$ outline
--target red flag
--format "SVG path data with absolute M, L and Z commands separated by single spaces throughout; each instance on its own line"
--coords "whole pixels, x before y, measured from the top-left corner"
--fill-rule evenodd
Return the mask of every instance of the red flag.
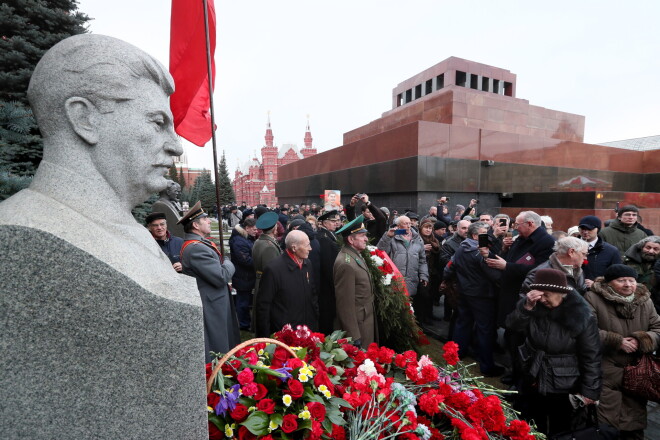
M 175 91 L 170 100 L 170 106 L 173 114 L 175 131 L 184 138 L 199 146 L 204 146 L 212 136 L 211 128 L 210 101 L 204 18 L 204 5 L 202 0 L 172 0 L 170 47 L 170 59 L 169 68 L 175 83 Z M 216 26 L 214 0 L 208 0 L 208 15 L 213 84 L 215 77 L 214 55 L 216 43 Z

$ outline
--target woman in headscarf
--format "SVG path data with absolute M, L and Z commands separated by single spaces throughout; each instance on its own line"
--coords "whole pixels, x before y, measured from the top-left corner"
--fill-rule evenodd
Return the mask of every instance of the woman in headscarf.
M 655 309 L 648 290 L 644 285 L 637 283 L 637 273 L 630 267 L 620 264 L 614 264 L 606 270 L 604 276 L 596 279 L 585 298 L 594 310 L 597 318 L 603 349 L 602 369 L 603 373 L 603 386 L 602 397 L 598 410 L 599 420 L 620 429 L 620 438 L 625 440 L 634 439 L 643 440 L 647 421 L 646 400 L 628 394 L 622 389 L 623 367 L 635 363 L 638 356 L 643 353 L 650 353 L 657 349 L 660 339 L 660 318 Z
M 599 398 L 601 387 L 600 363 L 601 359 L 600 339 L 596 320 L 586 302 L 568 283 L 564 272 L 554 269 L 540 269 L 536 273 L 531 289 L 518 303 L 515 310 L 507 317 L 506 328 L 526 333 L 525 343 L 519 347 L 519 353 L 525 375 L 518 384 L 520 394 L 515 406 L 521 411 L 524 418 L 535 421 L 539 430 L 551 436 L 570 429 L 572 412 L 569 394 L 578 395 L 586 405 L 594 404 Z

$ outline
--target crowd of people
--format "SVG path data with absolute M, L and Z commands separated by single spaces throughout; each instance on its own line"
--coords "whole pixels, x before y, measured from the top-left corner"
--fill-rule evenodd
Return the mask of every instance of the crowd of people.
M 147 218 L 147 226 L 172 262 L 174 270 L 196 277 L 204 308 L 207 361 L 211 352 L 225 352 L 240 341 L 239 330 L 251 331 L 258 337 L 267 337 L 286 325 L 303 325 L 326 334 L 338 329 L 345 331 L 359 348 L 378 341 L 378 326 L 375 318 L 374 285 L 362 252 L 369 243 L 386 252 L 403 277 L 417 320 L 423 328 L 434 320 L 433 307 L 444 303 L 444 319 L 449 321 L 448 338 L 458 343 L 461 354 L 474 356 L 484 376 L 496 377 L 519 392 L 513 405 L 528 419 L 533 419 L 541 431 L 551 434 L 567 430 L 575 398 L 585 405 L 596 405 L 599 420 L 620 430 L 622 439 L 642 439 L 646 423 L 646 400 L 625 393 L 622 383 L 622 368 L 635 362 L 641 353 L 654 353 L 660 342 L 660 237 L 642 226 L 637 206 L 623 206 L 606 227 L 597 216 L 586 216 L 566 232 L 553 230 L 552 218 L 524 210 L 514 218 L 479 209 L 478 199 L 452 209 L 444 196 L 421 217 L 409 210 L 402 213 L 372 204 L 367 194 L 357 193 L 347 205 L 326 212 L 319 204 L 260 206 L 232 205 L 219 208 L 219 219 L 231 232 L 228 255 L 224 255 L 210 239 L 210 218 L 198 203 L 181 218 L 186 234 L 183 240 L 170 236 L 163 215 L 153 214 Z M 509 355 L 507 368 L 494 362 L 498 350 Z M 498 328 L 504 328 L 503 344 L 498 343 Z

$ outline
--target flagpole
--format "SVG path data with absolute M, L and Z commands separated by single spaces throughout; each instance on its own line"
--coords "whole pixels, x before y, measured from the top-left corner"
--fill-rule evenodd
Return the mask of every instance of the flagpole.
M 217 148 L 215 132 L 215 121 L 214 112 L 212 72 L 211 51 L 208 16 L 208 0 L 202 0 L 203 4 L 206 46 L 206 51 L 208 75 L 208 82 L 210 102 L 211 128 L 214 169 L 215 192 L 216 192 L 217 215 L 219 222 L 219 237 L 221 253 L 224 255 L 223 231 L 221 213 L 219 179 L 217 153 Z

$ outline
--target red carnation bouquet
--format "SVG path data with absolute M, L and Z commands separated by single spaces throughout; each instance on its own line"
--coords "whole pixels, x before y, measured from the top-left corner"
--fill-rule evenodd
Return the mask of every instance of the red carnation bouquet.
M 444 365 L 437 364 L 427 356 L 420 356 L 412 350 L 401 353 L 372 343 L 367 350 L 358 349 L 339 331 L 327 336 L 312 332 L 302 325 L 295 329 L 287 325 L 273 337 L 289 346 L 295 354 L 271 344 L 257 343 L 239 350 L 225 363 L 213 382 L 208 398 L 209 423 L 211 438 L 266 439 L 319 439 L 350 440 L 391 439 L 427 440 L 448 439 L 478 440 L 489 439 L 532 440 L 537 435 L 527 423 L 517 419 L 516 414 L 493 388 L 472 377 L 458 358 L 458 346 L 452 342 L 444 344 Z

